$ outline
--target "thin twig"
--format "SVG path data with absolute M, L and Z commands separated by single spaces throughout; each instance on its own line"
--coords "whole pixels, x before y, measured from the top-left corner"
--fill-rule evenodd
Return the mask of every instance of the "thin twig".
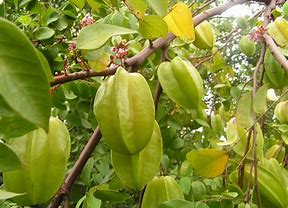
M 84 148 L 76 162 L 68 175 L 65 180 L 59 192 L 55 196 L 48 207 L 51 208 L 56 208 L 60 205 L 64 198 L 68 193 L 71 189 L 76 180 L 80 174 L 83 168 L 90 156 L 93 151 L 99 142 L 102 136 L 99 127 L 97 127 L 87 143 Z
M 160 80 L 158 80 L 156 89 L 154 97 L 155 112 L 157 113 L 157 110 L 160 97 L 163 91 L 163 90 L 159 81 Z M 161 62 L 163 62 L 167 60 L 168 58 L 168 47 L 164 47 L 162 50 L 161 58 Z
M 241 189 L 243 187 L 244 171 L 245 163 L 246 159 L 245 159 L 241 160 L 241 161 L 238 173 L 238 184 Z M 247 158 L 244 156 L 248 155 L 248 153 L 250 149 L 250 143 L 252 131 L 252 129 L 250 129 L 247 137 L 247 141 L 244 153 L 243 158 Z
M 204 8 L 208 6 L 214 2 L 216 1 L 214 0 L 210 0 L 206 1 L 203 5 L 200 6 L 202 7 L 198 7 L 194 12 L 193 10 L 193 16 L 199 14 L 200 11 L 204 9 Z
M 259 187 L 258 180 L 258 169 L 257 165 L 258 161 L 257 156 L 257 126 L 255 122 L 257 120 L 257 116 L 255 112 L 253 110 L 253 119 L 254 123 L 253 128 L 253 156 L 254 174 L 254 181 L 256 193 L 257 203 L 258 201 L 258 207 L 261 208 L 261 200 Z M 264 42 L 261 51 L 260 57 L 255 68 L 253 75 L 253 86 L 252 95 L 253 101 L 256 96 L 257 88 L 257 83 L 258 73 L 262 64 L 263 64 L 265 54 L 266 50 L 266 45 Z M 260 133 L 259 131 L 258 134 Z

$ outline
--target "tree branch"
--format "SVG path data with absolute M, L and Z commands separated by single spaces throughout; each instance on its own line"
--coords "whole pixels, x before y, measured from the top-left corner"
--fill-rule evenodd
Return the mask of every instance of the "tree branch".
M 162 48 L 168 45 L 175 39 L 175 35 L 171 33 L 169 33 L 167 37 L 168 38 L 160 38 L 154 41 L 152 45 L 147 47 L 140 52 L 134 56 L 130 58 L 125 61 L 125 65 L 135 68 L 144 62 L 149 56 L 155 52 L 155 50 Z M 86 71 L 73 73 L 70 74 L 57 76 L 50 84 L 52 86 L 79 79 L 82 79 L 97 76 L 102 76 L 111 75 L 115 73 L 117 68 L 113 67 L 112 68 L 108 68 L 105 70 L 101 72 Z M 207 10 L 200 14 L 194 17 L 194 25 L 196 26 L 199 24 L 203 21 L 208 19 L 213 16 L 216 15 L 220 14 L 233 6 L 238 4 L 242 4 L 248 1 L 249 0 L 234 0 L 220 6 Z
M 107 76 L 115 74 L 116 70 L 117 70 L 118 66 L 114 66 L 102 71 L 98 72 L 90 70 L 88 72 L 87 70 L 85 71 L 77 72 L 69 74 L 64 75 L 56 76 L 52 82 L 50 82 L 50 86 L 54 86 L 60 84 L 66 83 L 67 82 L 76 80 L 81 79 L 90 78 L 88 77 L 103 76 Z
M 48 207 L 51 208 L 58 208 L 58 207 L 62 202 L 64 198 L 68 193 L 71 189 L 76 180 L 80 174 L 83 168 L 90 156 L 93 151 L 99 142 L 102 136 L 102 135 L 98 126 L 84 148 L 75 164 L 66 178 L 60 190 L 55 196 Z
M 288 61 L 282 53 L 274 41 L 271 36 L 266 33 L 263 36 L 266 43 L 268 47 L 269 47 L 272 54 L 278 62 L 284 69 L 286 72 L 287 74 L 288 72 Z M 272 10 L 276 7 L 276 0 L 271 0 L 270 4 L 267 7 L 265 12 L 264 13 L 264 27 L 266 28 L 269 23 L 270 18 Z
M 253 160 L 254 172 L 254 176 L 255 180 L 254 180 L 256 192 L 256 196 L 258 204 L 258 207 L 261 208 L 261 200 L 259 187 L 258 182 L 258 168 L 257 163 L 258 165 L 257 152 L 257 124 L 256 119 L 257 121 L 257 116 L 253 109 L 253 119 L 254 123 L 253 128 Z M 257 79 L 260 68 L 264 61 L 264 58 L 266 50 L 266 45 L 267 44 L 263 43 L 260 56 L 254 71 L 253 78 L 253 85 L 252 98 L 254 99 L 256 95 L 257 87 Z

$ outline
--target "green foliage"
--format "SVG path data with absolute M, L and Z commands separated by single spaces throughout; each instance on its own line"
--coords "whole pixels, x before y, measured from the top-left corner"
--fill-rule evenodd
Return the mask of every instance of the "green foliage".
M 1 157 L 0 162 L 1 160 L 0 166 L 0 170 L 1 172 L 5 171 L 9 171 L 14 170 L 21 168 L 22 164 L 19 158 L 15 152 L 6 144 L 0 141 L 0 159 Z
M 90 50 L 97 49 L 104 45 L 106 41 L 113 36 L 120 35 L 122 35 L 136 33 L 136 31 L 130 30 L 126 28 L 122 28 L 117 26 L 102 24 L 94 24 L 90 26 L 85 27 L 83 30 L 82 29 L 77 40 L 77 48 L 81 50 Z
M 50 70 L 45 68 L 46 66 L 42 62 L 37 51 L 25 35 L 16 26 L 4 19 L 0 19 L 0 27 L 1 31 L 0 38 L 1 39 L 0 46 L 1 68 L 0 75 L 0 94 L 10 107 L 24 119 L 43 128 L 48 132 L 48 122 L 50 114 L 50 106 L 49 83 L 45 71 Z M 6 55 L 7 51 L 9 51 L 9 55 Z

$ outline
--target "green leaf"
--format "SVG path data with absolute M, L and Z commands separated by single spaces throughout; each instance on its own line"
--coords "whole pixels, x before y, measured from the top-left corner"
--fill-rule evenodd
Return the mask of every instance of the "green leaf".
M 104 45 L 108 39 L 112 37 L 113 36 L 119 35 L 123 35 L 137 33 L 137 31 L 132 30 L 125 28 L 117 26 L 105 24 L 95 24 L 87 26 L 86 27 L 82 29 L 77 40 L 77 45 L 78 49 L 83 50 L 90 50 L 97 49 Z
M 202 199 L 205 198 L 205 197 L 207 193 L 205 185 L 200 181 L 194 181 L 191 186 L 192 188 L 192 194 L 194 201 L 197 201 Z
M 85 165 L 82 172 L 81 173 L 80 178 L 83 183 L 87 186 L 90 186 L 91 182 L 91 174 L 93 169 L 94 163 L 94 162 L 93 158 L 89 158 L 89 159 Z
M 84 201 L 85 201 L 86 197 L 86 195 L 83 196 L 83 197 L 79 199 L 75 207 L 76 208 L 80 208 Z
M 32 1 L 33 0 L 22 0 L 19 4 L 20 9 L 22 7 L 28 6 L 26 5 Z M 18 3 L 18 0 L 17 1 Z
M 224 171 L 226 167 L 226 165 L 228 161 L 228 157 L 224 151 L 213 149 L 201 149 L 199 150 L 193 150 L 187 153 L 186 157 L 189 162 L 190 162 L 191 166 L 195 169 L 197 173 L 203 177 L 215 177 L 221 175 Z
M 40 28 L 35 31 L 35 38 L 38 40 L 43 40 L 51 38 L 55 33 L 56 32 L 52 29 L 47 27 L 42 27 Z
M 89 5 L 94 11 L 98 11 L 102 4 L 94 0 L 86 0 Z
M 4 143 L 0 140 L 0 172 L 10 171 L 15 170 L 21 168 L 21 162 L 17 155 L 8 145 Z
M 157 15 L 162 16 L 160 17 L 164 17 L 167 13 L 168 4 L 168 0 L 156 0 L 158 1 L 152 0 L 146 0 L 150 5 Z
M 125 4 L 127 5 L 129 9 L 133 11 L 135 15 L 139 18 L 142 18 L 144 16 L 145 12 L 147 9 L 148 8 L 146 2 L 143 0 L 124 0 Z
M 69 2 L 73 4 L 81 10 L 82 10 L 85 5 L 85 0 L 69 0 Z
M 51 104 L 49 90 L 50 88 L 49 83 L 45 74 L 45 67 L 42 63 L 37 51 L 28 39 L 23 33 L 23 32 L 14 25 L 8 21 L 0 18 L 0 93 L 9 106 L 24 119 L 48 131 L 48 127 L 50 114 L 50 108 Z M 10 54 L 6 54 L 8 50 Z
M 189 194 L 191 187 L 191 177 L 182 177 L 179 182 L 179 185 L 183 193 L 187 195 Z
M 108 201 L 121 202 L 126 200 L 132 197 L 129 194 L 116 191 L 112 190 L 96 190 L 94 193 L 94 195 L 95 197 L 104 201 Z
M 3 2 L 1 3 L 0 4 L 0 17 L 5 17 L 5 3 Z M 4 0 L 2 0 L 2 1 L 3 1 Z
M 118 10 L 119 6 L 119 0 L 109 0 L 109 1 L 112 6 L 112 7 L 116 7 Z
M 201 202 L 197 202 L 195 206 L 195 208 L 209 208 L 208 205 L 204 204 L 206 203 Z
M 68 27 L 68 22 L 65 16 L 64 15 L 60 15 L 58 19 L 54 24 L 55 28 L 60 31 L 62 31 Z
M 106 52 L 102 52 L 101 54 L 97 54 L 99 55 L 95 60 L 91 61 L 88 62 L 88 63 L 91 68 L 92 69 L 96 71 L 102 71 L 106 69 L 106 68 L 109 64 L 111 60 L 110 59 L 110 55 Z
M 193 208 L 195 207 L 195 203 L 188 201 L 180 199 L 173 199 L 175 200 L 171 200 L 161 203 L 159 206 L 159 208 L 177 208 L 175 207 L 180 208 Z
M 53 81 L 54 79 L 54 78 L 51 72 L 50 66 L 47 60 L 43 54 L 38 50 L 37 50 L 39 58 L 41 62 L 45 73 L 49 82 Z
M 226 141 L 217 143 L 219 145 L 231 145 L 235 143 L 238 139 L 242 139 L 242 137 L 246 136 L 247 138 L 247 132 L 246 134 L 245 129 L 243 132 L 243 128 L 238 128 L 238 126 L 237 122 L 235 118 L 231 118 L 227 123 L 226 132 L 226 136 L 227 140 Z
M 268 87 L 267 85 L 263 85 L 257 90 L 256 95 L 254 98 L 253 103 L 253 108 L 254 112 L 258 114 L 262 114 L 262 113 L 266 112 L 267 108 L 267 95 Z
M 167 35 L 168 31 L 168 27 L 166 23 L 160 16 L 154 15 L 148 15 L 150 16 L 146 16 L 139 20 L 139 31 L 142 35 L 144 38 L 151 39 L 160 37 L 164 37 Z
M 242 128 L 240 127 L 238 127 L 238 132 L 239 130 L 237 137 L 237 141 L 236 145 L 233 145 L 233 149 L 236 153 L 242 157 L 244 156 L 248 140 L 247 138 L 248 132 Z M 264 157 L 263 147 L 264 145 L 264 140 L 261 128 L 259 124 L 257 122 L 256 127 L 256 135 L 257 147 L 256 145 L 257 158 L 259 158 L 259 159 Z M 249 148 L 246 158 L 252 160 L 253 158 L 253 133 L 251 136 Z M 244 136 L 243 136 L 245 133 L 246 131 L 246 135 Z
M 12 138 L 21 136 L 31 131 L 36 129 L 38 127 L 33 124 L 22 118 L 23 117 L 17 116 L 15 113 L 15 116 L 9 117 L 1 117 L 0 120 L 0 135 L 7 139 L 8 138 Z
M 254 121 L 253 119 L 252 102 L 252 96 L 251 92 L 246 92 L 248 93 L 243 94 L 238 103 L 236 115 L 237 124 L 243 127 L 244 128 L 249 128 L 253 125 Z
M 221 194 L 226 197 L 236 198 L 239 194 L 236 192 L 225 192 Z
M 23 195 L 25 194 L 23 193 L 16 193 L 8 192 L 2 189 L 0 189 L 0 200 L 3 200 L 12 198 L 16 196 Z
M 87 193 L 86 196 L 86 198 L 84 202 L 84 205 L 81 207 L 86 208 L 100 208 L 102 203 L 101 200 L 100 200 L 94 197 L 96 196 L 92 195 L 94 194 L 90 192 L 91 193 Z
M 0 135 L 2 135 L 5 139 L 10 138 L 21 136 L 37 128 L 37 126 L 28 121 L 24 119 L 17 113 L 6 103 L 1 95 L 0 96 Z
M 32 21 L 32 18 L 31 17 L 27 15 L 22 15 L 24 16 L 20 16 L 17 20 L 18 21 L 23 25 L 26 26 L 30 25 Z
M 205 121 L 201 119 L 195 119 L 196 122 L 205 127 L 206 127 L 210 128 L 209 124 Z

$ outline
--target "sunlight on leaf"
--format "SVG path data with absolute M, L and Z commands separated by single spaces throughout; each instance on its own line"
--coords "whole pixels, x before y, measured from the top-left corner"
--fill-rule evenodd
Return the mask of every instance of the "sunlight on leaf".
M 197 173 L 203 177 L 215 177 L 221 175 L 224 171 L 226 167 L 226 165 L 228 161 L 228 155 L 224 151 L 213 149 L 202 149 L 198 150 L 193 150 L 186 154 L 187 159 L 190 163 Z

